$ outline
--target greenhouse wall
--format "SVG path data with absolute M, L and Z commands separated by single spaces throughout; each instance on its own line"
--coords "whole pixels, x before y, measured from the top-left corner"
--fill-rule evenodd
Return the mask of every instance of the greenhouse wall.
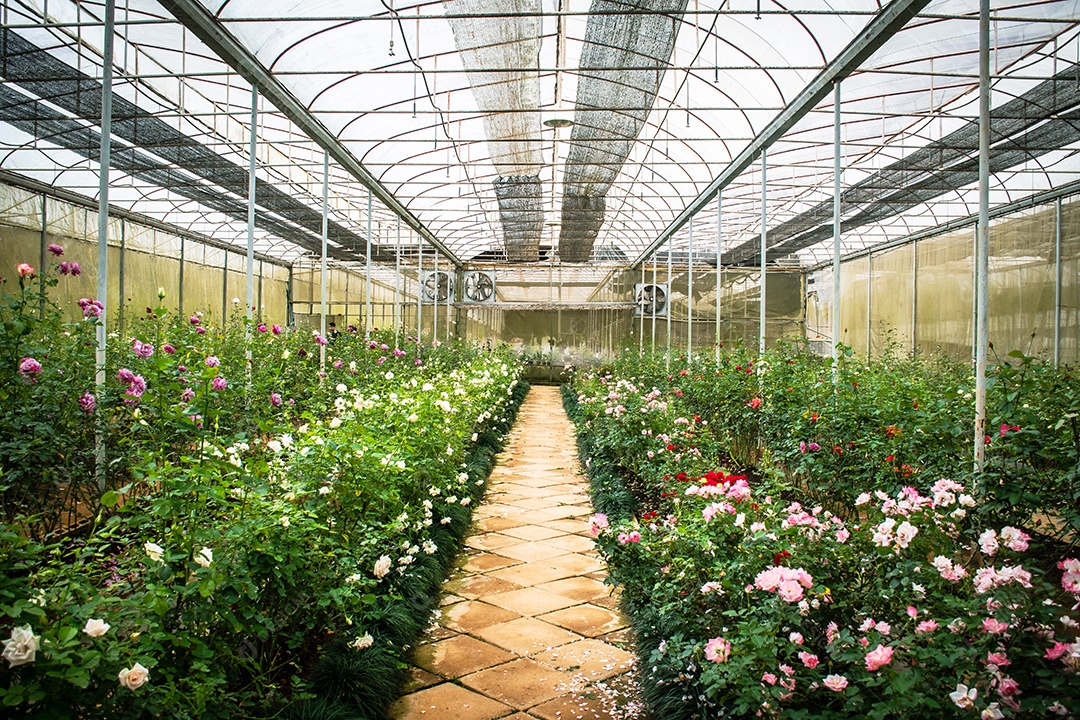
M 974 334 L 974 225 L 848 259 L 841 264 L 841 324 L 838 339 L 859 354 L 878 357 L 891 353 L 943 353 L 959 359 L 972 357 Z M 989 242 L 989 339 L 997 355 L 1016 350 L 1053 360 L 1056 342 L 1060 362 L 1077 363 L 1080 353 L 1080 199 L 1068 198 L 1060 204 L 1060 242 L 1058 238 L 1058 204 L 1053 202 L 991 220 Z M 832 345 L 833 268 L 821 267 L 808 273 L 806 293 L 807 337 L 820 352 L 827 353 Z
M 107 306 L 111 315 L 121 326 L 159 304 L 158 289 L 165 290 L 164 306 L 183 314 L 202 312 L 209 321 L 218 322 L 233 312 L 242 312 L 246 291 L 246 256 L 128 220 L 111 216 L 109 224 L 108 272 L 109 276 Z M 6 261 L 0 276 L 14 277 L 14 266 L 22 261 L 40 269 L 47 244 L 54 243 L 64 246 L 64 260 L 78 262 L 83 273 L 77 277 L 67 276 L 50 294 L 70 320 L 82 316 L 76 302 L 80 298 L 97 296 L 98 255 L 97 236 L 98 214 L 94 210 L 13 186 L 0 185 L 0 254 Z M 256 315 L 266 322 L 285 324 L 288 319 L 289 267 L 256 259 L 254 267 Z M 119 304 L 122 288 L 124 304 Z

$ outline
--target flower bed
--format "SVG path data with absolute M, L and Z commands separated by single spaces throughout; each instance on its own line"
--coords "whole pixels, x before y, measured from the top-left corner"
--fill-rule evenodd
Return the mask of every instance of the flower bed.
M 1068 424 L 1043 420 L 1073 399 L 1057 396 L 990 439 L 990 472 L 977 481 L 965 470 L 969 431 L 953 433 L 969 412 L 956 398 L 967 378 L 950 365 L 928 380 L 924 361 L 843 365 L 835 387 L 827 361 L 784 350 L 757 360 L 737 353 L 690 369 L 677 363 L 666 373 L 659 358 L 623 358 L 612 370 L 579 378 L 564 399 L 575 420 L 598 511 L 593 524 L 613 582 L 624 587 L 623 601 L 637 635 L 644 691 L 656 717 L 675 718 L 757 715 L 791 717 L 1050 717 L 1080 713 L 1080 642 L 1077 638 L 1080 565 L 1068 531 L 1035 525 L 1036 514 L 1068 506 L 1053 492 L 1030 492 L 1005 512 L 999 491 L 999 472 L 1059 473 L 1057 488 L 1069 487 Z M 992 414 L 1019 408 L 1062 377 L 1024 357 L 1014 368 L 998 368 Z M 1020 467 L 1024 459 L 1011 444 L 1023 432 L 1049 446 L 1042 467 Z M 1026 381 L 1028 397 L 1006 397 Z M 1024 372 L 1038 377 L 1038 382 L 1017 379 Z
M 394 349 L 384 332 L 369 340 L 347 331 L 333 340 L 235 319 L 222 328 L 210 327 L 198 314 L 178 319 L 158 307 L 131 325 L 131 337 L 112 339 L 104 393 L 93 384 L 94 303 L 85 302 L 83 322 L 66 324 L 38 292 L 31 270 L 21 274 L 18 292 L 4 299 L 0 349 L 5 370 L 1 379 L 5 523 L 0 530 L 0 623 L 6 663 L 0 673 L 0 703 L 9 714 L 42 717 L 379 717 L 401 684 L 408 650 L 426 623 L 502 440 L 526 389 L 510 356 L 464 347 Z M 104 492 L 95 478 L 94 437 L 100 427 L 109 464 Z M 45 286 L 65 279 L 54 269 Z M 326 353 L 325 371 L 320 372 L 320 348 Z

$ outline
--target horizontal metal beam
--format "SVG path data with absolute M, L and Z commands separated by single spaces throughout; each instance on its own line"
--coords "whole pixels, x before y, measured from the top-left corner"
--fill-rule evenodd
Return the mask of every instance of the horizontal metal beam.
M 928 4 L 930 0 L 895 0 L 881 10 L 855 38 L 802 90 L 796 98 L 759 133 L 755 138 L 668 226 L 641 254 L 631 266 L 636 268 L 686 224 L 688 220 L 715 199 L 717 193 L 728 185 L 756 160 L 768 148 L 827 96 L 834 84 L 853 72 L 880 47 L 907 24 L 923 8 Z
M 315 118 L 309 110 L 263 66 L 255 56 L 237 41 L 205 7 L 195 0 L 161 0 L 161 5 L 238 73 L 258 89 L 261 94 L 331 156 L 336 162 L 372 193 L 382 204 L 393 212 L 424 239 L 435 247 L 456 267 L 462 267 L 462 261 L 450 250 L 355 158 L 333 134 Z
M 625 310 L 637 307 L 635 302 L 561 302 L 556 301 L 526 302 L 496 301 L 494 302 L 475 303 L 457 302 L 451 303 L 451 307 L 466 309 L 474 308 L 481 309 L 496 309 L 504 311 L 541 311 L 546 310 L 557 311 L 580 310 Z

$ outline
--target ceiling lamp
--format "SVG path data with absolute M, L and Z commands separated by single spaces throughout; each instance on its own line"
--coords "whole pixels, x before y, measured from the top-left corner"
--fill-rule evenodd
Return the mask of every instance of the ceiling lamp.
M 543 119 L 542 124 L 545 126 L 556 129 L 570 127 L 575 124 L 572 111 L 560 107 L 550 113 Z

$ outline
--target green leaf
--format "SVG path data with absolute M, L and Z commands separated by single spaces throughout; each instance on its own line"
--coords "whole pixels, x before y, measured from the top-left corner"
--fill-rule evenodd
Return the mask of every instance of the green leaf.
M 103 494 L 100 501 L 102 505 L 109 508 L 113 507 L 118 503 L 120 496 L 116 491 L 109 490 Z

